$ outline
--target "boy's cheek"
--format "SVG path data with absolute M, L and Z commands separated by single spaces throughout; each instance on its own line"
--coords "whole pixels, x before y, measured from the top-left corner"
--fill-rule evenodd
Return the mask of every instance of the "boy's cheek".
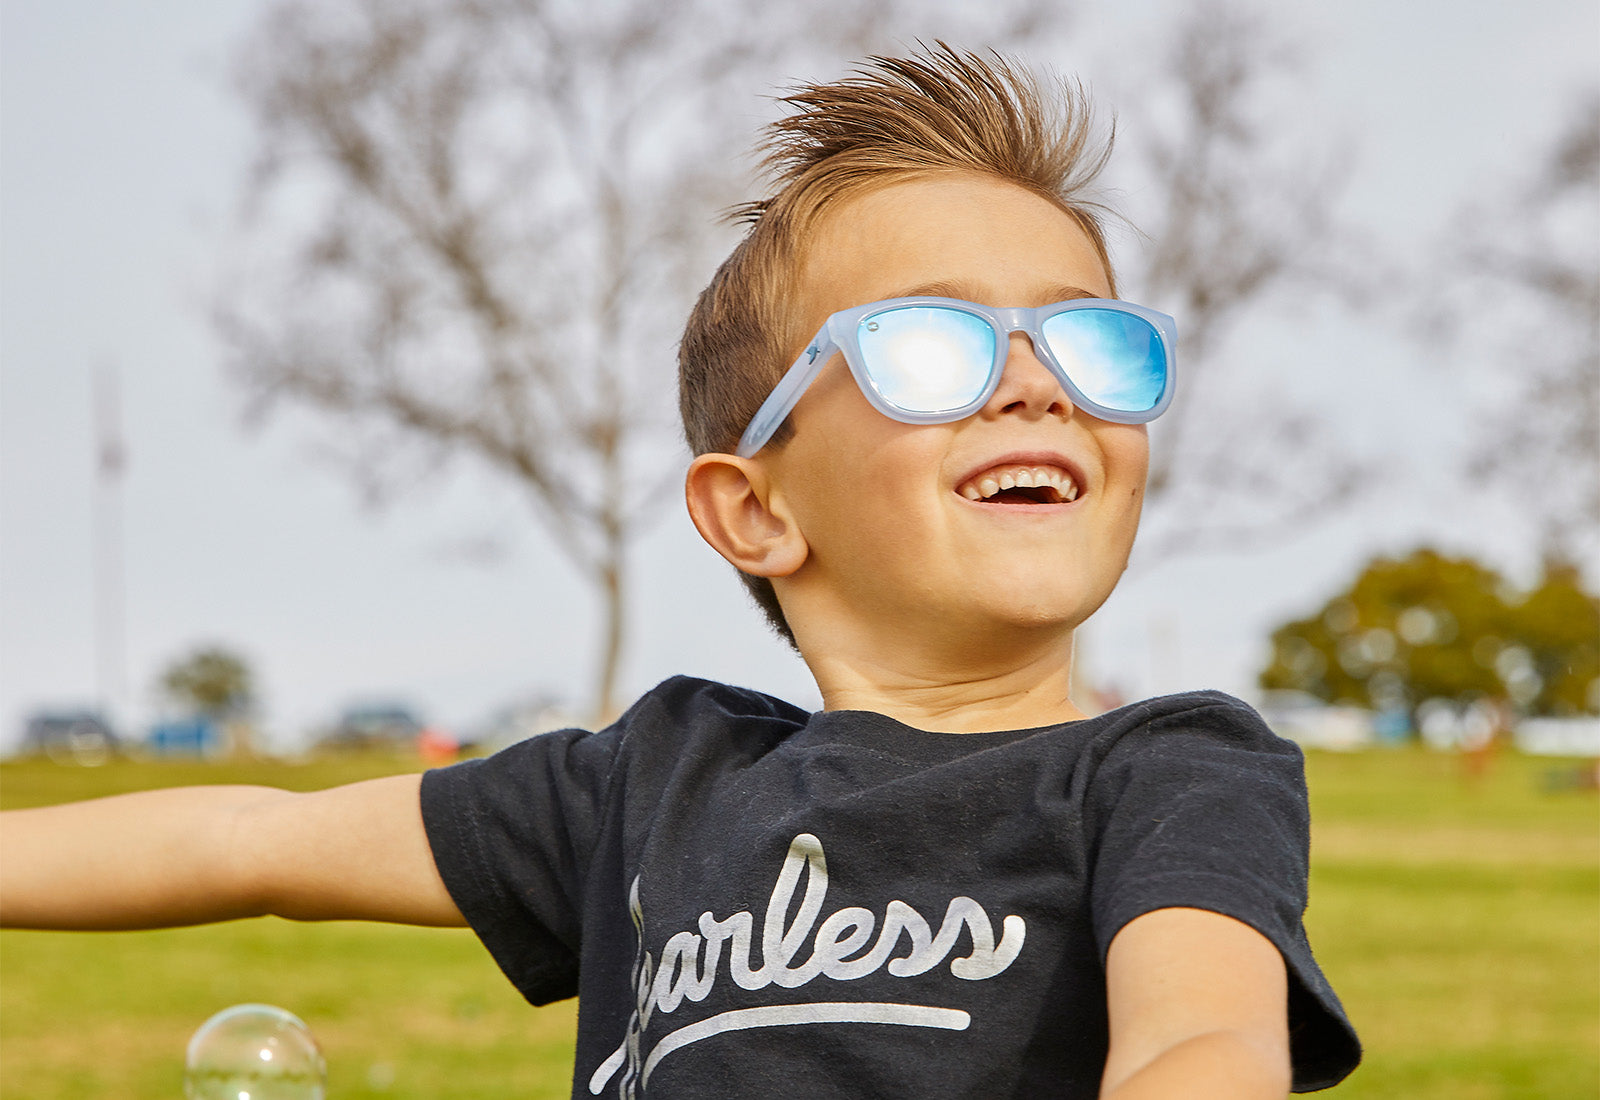
M 1142 485 L 1149 463 L 1149 427 L 1146 423 L 1132 425 L 1115 425 L 1127 448 L 1130 461 L 1137 472 L 1138 478 Z
M 1128 502 L 1137 505 L 1142 503 L 1149 469 L 1149 441 L 1147 425 L 1118 425 L 1106 424 L 1101 429 L 1102 453 L 1106 463 L 1107 486 L 1119 495 L 1125 494 Z
M 1124 556 L 1130 552 L 1142 514 L 1149 466 L 1149 445 L 1147 425 L 1107 425 L 1118 429 L 1113 438 L 1107 440 L 1106 455 L 1108 466 L 1107 488 L 1113 494 L 1113 503 L 1120 507 L 1124 515 L 1122 538 L 1125 544 L 1121 549 Z

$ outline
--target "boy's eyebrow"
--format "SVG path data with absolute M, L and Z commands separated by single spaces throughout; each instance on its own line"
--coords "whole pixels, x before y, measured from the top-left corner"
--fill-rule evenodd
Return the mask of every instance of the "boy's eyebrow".
M 1022 304 L 1009 302 L 983 302 L 972 286 L 956 281 L 940 280 L 915 286 L 888 296 L 892 298 L 921 297 L 931 296 L 952 298 L 967 301 L 979 302 L 992 308 L 1004 308 Z M 1064 301 L 1100 297 L 1098 295 L 1082 288 L 1063 284 L 1049 289 L 1042 304 L 1051 304 Z

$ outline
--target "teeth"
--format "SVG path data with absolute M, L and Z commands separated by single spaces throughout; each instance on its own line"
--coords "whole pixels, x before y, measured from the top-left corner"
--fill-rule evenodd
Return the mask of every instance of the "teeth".
M 1030 467 L 1022 466 L 1011 466 L 988 471 L 960 486 L 958 490 L 964 498 L 974 501 L 988 499 L 1006 489 L 1051 487 L 1059 494 L 1063 502 L 1075 501 L 1079 495 L 1078 487 L 1067 471 L 1051 466 Z

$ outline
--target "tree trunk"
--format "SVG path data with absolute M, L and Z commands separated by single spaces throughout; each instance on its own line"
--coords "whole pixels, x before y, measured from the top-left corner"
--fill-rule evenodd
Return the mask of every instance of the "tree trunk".
M 595 724 L 597 728 L 610 723 L 621 713 L 615 698 L 621 656 L 624 648 L 626 617 L 624 554 L 625 537 L 620 529 L 609 531 L 605 557 L 597 569 L 604 626 L 601 641 L 598 677 L 595 699 Z

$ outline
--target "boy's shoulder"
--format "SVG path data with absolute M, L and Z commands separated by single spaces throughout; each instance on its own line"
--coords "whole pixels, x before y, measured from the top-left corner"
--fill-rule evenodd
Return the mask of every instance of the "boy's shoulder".
M 764 752 L 806 725 L 812 713 L 775 696 L 760 691 L 694 676 L 676 675 L 661 682 L 641 696 L 609 725 L 584 739 L 606 744 L 617 757 L 669 758 L 694 751 L 697 743 L 725 748 L 742 745 L 752 752 Z
M 1166 724 L 1176 721 L 1191 721 L 1223 728 L 1240 727 L 1265 729 L 1265 722 L 1258 710 L 1245 700 L 1223 691 L 1214 689 L 1197 689 L 1153 697 L 1125 705 L 1110 713 L 1126 713 L 1130 718 Z
M 1231 748 L 1299 758 L 1300 746 L 1274 732 L 1258 710 L 1245 700 L 1219 690 L 1205 689 L 1160 696 L 1125 705 L 1099 717 L 1112 725 L 1107 734 L 1119 741 L 1125 741 L 1137 751 L 1162 752 L 1188 741 L 1201 741 Z
M 644 694 L 618 718 L 617 725 L 628 726 L 655 724 L 664 721 L 677 723 L 737 719 L 771 720 L 779 723 L 804 724 L 810 717 L 809 711 L 767 693 L 722 682 L 688 675 L 675 675 L 661 682 Z

